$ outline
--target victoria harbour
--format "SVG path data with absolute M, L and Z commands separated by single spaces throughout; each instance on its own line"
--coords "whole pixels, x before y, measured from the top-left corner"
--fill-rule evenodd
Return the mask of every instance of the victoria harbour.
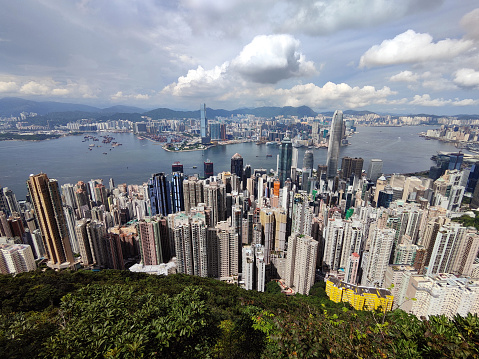
M 139 138 L 130 133 L 108 133 L 123 145 L 113 148 L 100 142 L 82 142 L 83 136 L 68 136 L 53 140 L 33 142 L 21 141 L 0 141 L 0 159 L 2 163 L 2 170 L 0 174 L 0 184 L 13 190 L 19 199 L 25 198 L 27 191 L 25 183 L 29 175 L 43 172 L 58 180 L 60 184 L 75 183 L 80 180 L 87 181 L 94 178 L 106 180 L 113 178 L 115 183 L 142 184 L 154 173 L 160 172 L 171 173 L 171 163 L 178 161 L 183 164 L 185 175 L 203 174 L 203 162 L 209 159 L 214 163 L 214 172 L 230 171 L 230 158 L 236 153 L 242 154 L 245 163 L 254 168 L 276 169 L 276 157 L 279 152 L 278 146 L 257 145 L 253 142 L 249 142 L 213 147 L 203 151 L 169 152 L 162 149 L 161 144 Z M 372 158 L 381 158 L 384 164 L 383 170 L 384 174 L 407 173 L 426 170 L 434 164 L 430 157 L 440 151 L 456 151 L 455 147 L 451 144 L 438 141 L 426 141 L 417 134 L 437 127 L 430 126 L 373 127 L 358 127 L 358 132 L 349 138 L 350 145 L 341 147 L 340 157 L 362 157 L 367 165 Z M 327 149 L 312 149 L 314 156 L 314 166 L 326 163 Z M 301 165 L 306 147 L 298 148 L 298 164 Z M 95 147 L 89 150 L 91 143 L 95 143 Z

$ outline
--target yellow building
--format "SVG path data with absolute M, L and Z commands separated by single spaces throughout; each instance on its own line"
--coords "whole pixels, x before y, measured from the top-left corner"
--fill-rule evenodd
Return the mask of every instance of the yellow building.
M 326 292 L 331 301 L 338 303 L 342 301 L 350 303 L 352 307 L 358 310 L 376 310 L 381 308 L 384 311 L 388 311 L 392 310 L 393 296 L 389 290 L 371 287 L 358 286 L 343 282 L 334 277 L 330 277 L 326 283 Z

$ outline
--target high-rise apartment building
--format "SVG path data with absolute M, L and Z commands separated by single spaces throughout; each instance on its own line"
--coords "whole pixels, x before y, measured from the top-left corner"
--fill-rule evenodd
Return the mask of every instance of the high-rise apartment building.
M 64 215 L 58 184 L 56 180 L 48 178 L 44 173 L 36 175 L 31 175 L 27 183 L 31 199 L 33 203 L 38 223 L 39 223 L 49 263 L 54 266 L 60 266 L 62 263 L 69 262 L 71 266 L 74 262 L 74 258 L 70 243 L 66 222 Z
M 332 119 L 330 133 L 328 149 L 327 160 L 326 167 L 327 165 L 327 178 L 334 178 L 337 174 L 340 148 L 342 136 L 343 128 L 343 115 L 342 111 L 338 110 L 334 114 Z
M 387 270 L 395 236 L 395 229 L 382 229 L 376 227 L 370 235 L 370 248 L 366 255 L 363 255 L 363 266 L 364 270 L 362 278 L 362 285 L 371 286 L 382 288 L 384 287 L 386 270 Z
M 0 244 L 0 274 L 16 274 L 31 271 L 36 269 L 36 265 L 31 247 L 25 244 Z
M 296 292 L 302 294 L 308 294 L 310 289 L 314 283 L 315 279 L 316 262 L 317 258 L 318 242 L 314 240 L 311 236 L 302 235 L 297 233 L 292 233 L 288 241 L 288 247 L 286 263 L 286 276 L 285 281 L 287 286 L 293 287 Z

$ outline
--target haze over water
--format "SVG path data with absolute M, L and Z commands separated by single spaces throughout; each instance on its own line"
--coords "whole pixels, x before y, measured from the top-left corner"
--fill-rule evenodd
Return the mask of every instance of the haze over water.
M 145 140 L 140 140 L 131 133 L 110 133 L 122 145 L 114 148 L 101 142 L 101 135 L 107 133 L 93 133 L 100 141 L 82 142 L 83 136 L 69 136 L 53 140 L 35 142 L 19 141 L 0 141 L 0 186 L 12 188 L 18 200 L 24 199 L 27 193 L 26 182 L 30 174 L 46 173 L 50 178 L 56 178 L 60 185 L 67 183 L 75 183 L 80 180 L 86 181 L 101 178 L 107 186 L 109 178 L 113 178 L 115 183 L 140 184 L 147 181 L 152 173 L 163 172 L 170 173 L 172 162 L 179 161 L 184 165 L 184 174 L 189 175 L 197 173 L 203 177 L 203 162 L 209 159 L 214 163 L 214 172 L 230 171 L 230 158 L 237 152 L 244 157 L 244 165 L 250 164 L 252 168 L 276 169 L 276 156 L 279 152 L 279 147 L 245 143 L 214 147 L 204 151 L 181 152 L 177 153 L 163 151 L 160 144 Z M 383 160 L 383 172 L 387 174 L 396 173 L 407 173 L 426 170 L 434 164 L 430 157 L 440 151 L 456 151 L 453 145 L 433 140 L 427 141 L 417 134 L 439 126 L 406 126 L 404 127 L 357 127 L 358 133 L 349 138 L 350 146 L 341 147 L 340 158 L 347 156 L 364 158 L 364 170 L 368 167 L 370 158 L 379 158 Z M 326 163 L 327 149 L 312 149 L 314 156 L 314 166 Z M 302 164 L 304 153 L 308 148 L 299 148 L 298 165 Z M 101 146 L 89 150 L 88 144 Z M 273 157 L 265 157 L 269 153 Z

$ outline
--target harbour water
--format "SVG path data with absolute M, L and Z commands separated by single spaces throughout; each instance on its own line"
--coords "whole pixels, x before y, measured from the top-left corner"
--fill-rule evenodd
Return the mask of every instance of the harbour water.
M 83 142 L 83 136 L 68 136 L 57 139 L 37 142 L 17 141 L 0 141 L 0 187 L 8 187 L 13 190 L 19 200 L 24 199 L 27 193 L 26 182 L 30 174 L 47 173 L 50 178 L 56 178 L 61 184 L 100 178 L 107 184 L 110 177 L 114 179 L 115 183 L 140 184 L 147 181 L 152 173 L 163 172 L 170 173 L 172 162 L 179 161 L 184 165 L 184 174 L 191 175 L 197 173 L 203 176 L 203 163 L 209 158 L 214 164 L 214 173 L 230 169 L 230 159 L 236 152 L 244 157 L 244 165 L 249 164 L 254 168 L 276 169 L 276 156 L 280 149 L 276 146 L 257 145 L 253 142 L 214 147 L 203 151 L 179 152 L 168 152 L 163 150 L 160 144 L 138 138 L 130 133 L 109 133 L 121 146 L 113 147 L 100 141 L 91 141 Z M 427 141 L 417 135 L 434 126 L 406 126 L 404 127 L 357 127 L 358 132 L 349 138 L 350 145 L 341 148 L 340 156 L 360 157 L 364 158 L 364 169 L 367 169 L 370 158 L 379 158 L 383 160 L 383 173 L 407 173 L 426 170 L 434 163 L 429 158 L 439 151 L 456 151 L 453 145 L 433 140 Z M 326 163 L 327 149 L 312 149 L 314 156 L 314 166 Z M 299 148 L 298 162 L 301 166 L 306 148 Z M 96 144 L 90 151 L 89 144 Z M 101 139 L 100 133 L 94 135 Z

